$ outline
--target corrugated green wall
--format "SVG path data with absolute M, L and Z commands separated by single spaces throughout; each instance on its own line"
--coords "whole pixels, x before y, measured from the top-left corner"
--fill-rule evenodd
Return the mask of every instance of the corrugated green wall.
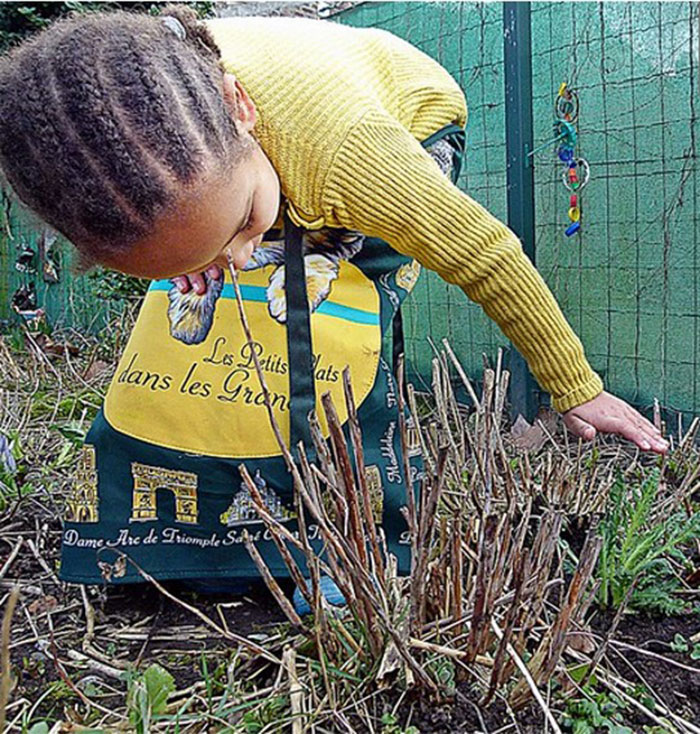
M 35 217 L 30 215 L 15 203 L 8 205 L 7 199 L 3 198 L 0 210 L 0 319 L 13 321 L 17 318 L 11 310 L 10 304 L 13 293 L 23 285 L 33 281 L 35 285 L 38 306 L 45 309 L 53 326 L 72 326 L 86 332 L 95 333 L 122 309 L 122 304 L 105 298 L 91 279 L 83 276 L 77 278 L 69 273 L 71 249 L 66 242 L 59 239 L 57 246 L 60 265 L 58 283 L 48 283 L 44 281 L 38 256 L 38 243 L 42 233 L 42 227 Z M 31 247 L 36 254 L 35 259 L 37 270 L 35 274 L 18 271 L 15 266 L 18 257 L 25 246 Z
M 582 194 L 583 230 L 577 238 L 565 238 L 568 202 L 552 146 L 535 155 L 537 264 L 586 347 L 590 362 L 604 377 L 609 389 L 644 407 L 650 405 L 656 395 L 667 407 L 695 414 L 700 408 L 698 358 L 700 335 L 697 147 L 700 143 L 698 65 L 700 50 L 700 8 L 696 2 L 577 2 L 531 3 L 533 99 L 535 145 L 552 138 L 553 102 L 563 80 L 580 90 L 580 151 L 591 164 L 591 182 Z M 500 217 L 505 219 L 505 124 L 518 124 L 504 109 L 502 3 L 365 3 L 336 17 L 338 21 L 358 26 L 377 26 L 398 34 L 438 60 L 454 75 L 466 93 L 469 109 L 467 165 L 460 186 Z M 474 305 L 432 273 L 423 278 L 406 310 L 409 338 L 407 352 L 417 371 L 428 376 L 431 350 L 426 338 L 447 335 L 472 373 L 478 374 L 483 350 L 492 356 L 503 339 Z

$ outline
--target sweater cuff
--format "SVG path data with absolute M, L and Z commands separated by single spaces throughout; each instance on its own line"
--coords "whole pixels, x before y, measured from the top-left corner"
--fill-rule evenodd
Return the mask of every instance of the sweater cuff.
M 582 404 L 591 400 L 599 395 L 604 389 L 602 379 L 594 372 L 591 377 L 587 382 L 573 390 L 563 396 L 557 397 L 552 396 L 552 407 L 561 414 Z

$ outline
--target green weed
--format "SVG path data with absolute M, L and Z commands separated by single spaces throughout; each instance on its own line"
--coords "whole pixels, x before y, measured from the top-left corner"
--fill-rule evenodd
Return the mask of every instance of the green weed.
M 606 732 L 610 734 L 634 734 L 633 730 L 623 724 L 623 713 L 628 705 L 621 699 L 613 694 L 597 691 L 589 684 L 582 689 L 582 697 L 568 700 L 562 723 L 564 728 L 575 734 L 595 734 L 599 732 Z
M 259 707 L 254 711 L 249 712 L 243 715 L 243 723 L 245 734 L 257 734 L 261 731 L 269 724 L 280 719 L 280 718 L 288 713 L 290 704 L 288 696 L 276 696 L 269 698 L 262 707 Z
M 636 585 L 630 600 L 630 606 L 639 610 L 659 611 L 665 614 L 677 614 L 684 611 L 686 604 L 674 596 L 680 585 L 667 559 L 674 558 L 684 563 L 683 546 L 700 536 L 700 512 L 688 518 L 682 511 L 659 521 L 652 514 L 658 493 L 660 473 L 655 468 L 648 478 L 637 485 L 629 486 L 619 475 L 612 487 L 606 514 L 601 523 L 603 541 L 596 573 L 600 583 L 597 599 L 601 607 L 619 607 L 636 578 Z
M 683 653 L 687 653 L 692 660 L 700 660 L 700 642 L 693 643 L 688 640 L 681 634 L 675 634 L 673 642 L 669 645 L 674 652 Z
M 406 729 L 402 729 L 396 716 L 391 713 L 386 713 L 382 716 L 381 721 L 382 725 L 381 734 L 420 734 L 420 730 L 414 726 L 410 726 Z
M 165 712 L 168 695 L 175 690 L 175 683 L 173 677 L 167 670 L 156 664 L 151 664 L 144 673 L 132 673 L 127 676 L 127 709 L 130 723 L 134 726 L 135 734 L 148 734 L 154 717 Z

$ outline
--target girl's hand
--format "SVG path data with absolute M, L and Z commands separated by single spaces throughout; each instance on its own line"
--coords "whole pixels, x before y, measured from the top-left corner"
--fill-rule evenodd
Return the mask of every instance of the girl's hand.
M 203 273 L 191 273 L 189 274 L 175 277 L 170 280 L 177 286 L 181 293 L 187 293 L 190 289 L 194 289 L 195 293 L 202 296 L 206 291 L 206 282 Z M 222 271 L 220 267 L 216 265 L 210 265 L 205 272 L 213 279 L 218 280 L 222 275 Z
M 564 413 L 563 418 L 567 427 L 575 436 L 591 441 L 598 431 L 617 434 L 633 442 L 642 450 L 665 454 L 668 449 L 668 443 L 663 439 L 659 430 L 650 422 L 624 401 L 609 393 L 603 392 L 595 398 Z

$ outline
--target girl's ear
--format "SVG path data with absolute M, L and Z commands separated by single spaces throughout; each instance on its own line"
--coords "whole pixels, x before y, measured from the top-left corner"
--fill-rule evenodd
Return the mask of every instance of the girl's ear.
M 230 73 L 225 73 L 223 79 L 223 86 L 224 100 L 239 129 L 249 133 L 253 128 L 257 119 L 257 115 L 255 105 L 239 81 Z

